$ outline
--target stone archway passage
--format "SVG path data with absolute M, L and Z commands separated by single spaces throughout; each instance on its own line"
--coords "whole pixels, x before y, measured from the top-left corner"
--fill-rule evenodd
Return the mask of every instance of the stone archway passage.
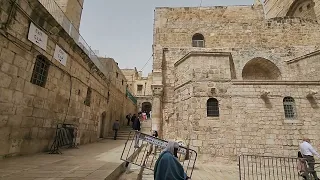
M 142 112 L 146 112 L 148 119 L 150 116 L 150 111 L 152 111 L 152 106 L 150 102 L 143 102 L 142 105 L 142 109 L 141 107 L 142 111 Z
M 281 78 L 281 73 L 278 67 L 272 62 L 266 59 L 262 58 L 255 58 L 247 62 L 247 63 L 244 67 L 242 72 L 242 76 L 243 80 L 280 80 Z

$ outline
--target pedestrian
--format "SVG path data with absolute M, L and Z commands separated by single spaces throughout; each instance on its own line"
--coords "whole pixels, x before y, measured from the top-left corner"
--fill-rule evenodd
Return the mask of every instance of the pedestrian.
M 134 148 L 139 148 L 139 141 L 141 126 L 140 120 L 137 116 L 133 123 L 133 128 L 136 132 L 135 139 L 135 143 Z
M 314 155 L 316 155 L 319 159 L 320 157 L 320 156 L 317 152 L 312 146 L 310 143 L 310 139 L 308 138 L 304 138 L 302 143 L 300 145 L 300 151 L 303 157 L 304 158 L 305 158 L 307 162 L 309 167 L 308 172 L 310 172 L 313 176 L 315 180 L 319 180 L 319 179 L 315 170 L 314 171 L 315 162 Z
M 141 127 L 140 118 L 136 117 L 133 123 L 133 128 L 134 130 L 139 131 L 141 130 Z
M 304 180 L 307 180 L 308 173 L 307 169 L 307 165 L 306 161 L 303 157 L 300 151 L 298 151 L 298 155 L 297 168 L 299 176 L 303 177 Z
M 186 174 L 183 168 L 183 167 L 178 160 L 177 155 L 179 147 L 179 144 L 176 142 L 168 142 L 168 144 L 165 150 L 160 155 L 158 159 L 155 164 L 154 171 L 154 179 L 157 180 L 185 180 L 189 179 Z
M 130 112 L 126 117 L 127 121 L 127 126 L 130 126 L 131 114 Z
M 136 118 L 136 114 L 133 114 L 132 118 L 131 116 L 132 127 L 133 129 L 134 122 L 137 117 Z
M 114 136 L 114 140 L 116 140 L 118 131 L 120 128 L 119 120 L 116 120 L 113 125 Z

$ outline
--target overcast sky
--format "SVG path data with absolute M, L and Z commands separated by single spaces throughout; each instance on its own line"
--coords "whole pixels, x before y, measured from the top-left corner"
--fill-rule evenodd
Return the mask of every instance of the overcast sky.
M 201 0 L 85 0 L 80 30 L 81 34 L 93 50 L 99 50 L 99 55 L 114 58 L 119 64 L 120 68 L 130 68 L 137 67 L 138 71 L 142 69 L 152 54 L 153 32 L 153 27 L 154 11 L 155 7 L 185 7 L 200 6 Z M 202 0 L 202 5 L 202 6 L 233 5 L 252 5 L 254 0 Z M 152 71 L 152 58 L 143 71 L 144 75 Z

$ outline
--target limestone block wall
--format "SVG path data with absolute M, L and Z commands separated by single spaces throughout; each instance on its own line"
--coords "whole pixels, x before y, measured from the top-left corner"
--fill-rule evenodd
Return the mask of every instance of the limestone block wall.
M 153 84 L 163 88 L 163 92 L 161 108 L 162 113 L 161 120 L 165 139 L 190 139 L 191 146 L 199 151 L 203 158 L 222 156 L 233 156 L 243 153 L 286 155 L 294 155 L 297 143 L 302 137 L 304 133 L 318 141 L 320 137 L 313 133 L 317 128 L 318 109 L 317 107 L 318 97 L 311 101 L 305 97 L 310 89 L 319 89 L 319 84 L 312 82 L 303 84 L 304 81 L 319 80 L 319 76 L 312 72 L 318 71 L 317 61 L 318 57 L 309 57 L 299 61 L 294 60 L 307 54 L 311 54 L 319 50 L 320 28 L 317 22 L 300 18 L 283 18 L 265 19 L 262 6 L 234 6 L 230 7 L 178 8 L 159 8 L 155 9 L 154 45 Z M 245 66 L 258 59 L 264 59 L 269 62 L 270 66 L 261 65 L 261 67 L 276 67 L 280 76 L 269 83 L 264 79 L 258 80 L 254 83 L 242 77 Z M 214 60 L 191 58 L 178 68 L 174 66 L 191 52 L 230 53 L 235 66 L 230 63 L 223 64 L 223 58 L 218 60 L 220 66 L 210 69 Z M 283 100 L 284 96 L 292 96 L 296 101 L 298 112 L 298 120 L 293 122 L 287 122 L 284 118 Z M 221 115 L 217 118 L 206 118 L 206 102 L 211 96 L 218 100 Z M 192 36 L 196 33 L 200 33 L 204 36 L 205 48 L 192 47 Z M 270 100 L 265 102 L 260 96 L 263 91 L 270 91 Z M 213 96 L 207 93 L 209 88 L 217 87 L 218 93 Z M 226 75 L 231 76 L 230 81 L 220 82 L 218 81 Z M 193 73 L 200 79 L 188 82 Z M 304 71 L 305 77 L 294 71 L 301 66 L 300 72 Z M 257 136 L 267 135 L 263 141 L 258 141 Z M 272 129 L 279 130 L 271 134 Z M 266 125 L 260 127 L 259 122 Z M 198 67 L 199 71 L 192 72 Z M 211 70 L 213 74 L 206 74 Z M 291 80 L 291 84 L 284 83 Z M 310 116 L 315 117 L 311 121 Z M 264 119 L 257 122 L 256 119 Z M 309 127 L 311 132 L 306 131 Z M 220 72 L 215 74 L 215 70 Z
M 1 136 L 0 143 L 0 156 L 8 156 L 20 154 L 28 154 L 47 150 L 52 144 L 57 123 L 69 123 L 76 124 L 79 128 L 78 138 L 80 138 L 80 144 L 95 142 L 103 130 L 102 136 L 105 137 L 111 129 L 111 123 L 117 119 L 124 121 L 125 114 L 136 110 L 136 107 L 116 85 L 107 81 L 108 78 L 99 71 L 92 71 L 93 63 L 56 21 L 52 17 L 37 0 L 17 1 L 20 8 L 14 8 L 10 14 L 11 6 L 9 0 L 1 4 L 1 12 L 2 16 L 1 23 L 7 26 L 1 26 L 0 45 L 0 131 Z M 44 56 L 49 63 L 47 77 L 44 88 L 31 83 L 31 77 L 33 72 L 35 60 L 38 55 Z M 48 41 L 46 51 L 28 41 L 27 36 L 31 19 L 42 31 L 48 35 Z M 65 67 L 52 57 L 57 43 L 69 56 Z M 89 86 L 91 90 L 90 106 L 84 104 L 84 102 L 87 97 L 87 93 Z M 52 27 L 57 27 L 60 34 L 50 34 L 49 32 Z M 104 127 L 101 127 L 102 121 L 105 121 Z M 104 113 L 108 114 L 102 119 Z

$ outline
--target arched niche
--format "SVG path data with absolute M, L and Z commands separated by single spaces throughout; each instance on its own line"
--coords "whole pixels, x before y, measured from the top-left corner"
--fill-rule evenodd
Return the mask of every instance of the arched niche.
M 262 58 L 258 57 L 260 58 L 255 58 L 246 63 L 242 71 L 242 76 L 243 80 L 280 80 L 281 78 L 281 73 L 278 67 L 272 62 L 266 59 Z

